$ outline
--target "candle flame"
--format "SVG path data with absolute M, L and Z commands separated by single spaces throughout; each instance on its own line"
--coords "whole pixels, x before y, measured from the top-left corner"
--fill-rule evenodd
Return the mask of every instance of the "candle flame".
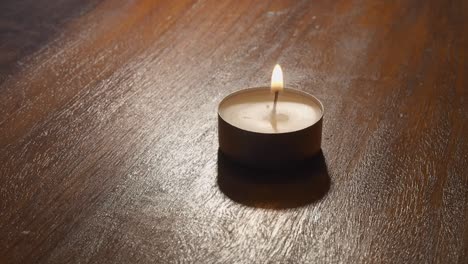
M 272 73 L 271 84 L 271 91 L 274 92 L 281 92 L 283 89 L 283 73 L 281 68 L 279 64 L 276 64 L 274 68 Z

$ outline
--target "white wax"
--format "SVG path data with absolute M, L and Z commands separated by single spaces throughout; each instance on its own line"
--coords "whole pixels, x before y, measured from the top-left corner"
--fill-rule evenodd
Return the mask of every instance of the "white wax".
M 286 89 L 279 94 L 275 112 L 273 108 L 274 94 L 267 88 L 256 88 L 252 89 L 247 89 L 234 94 L 222 101 L 219 107 L 219 114 L 225 121 L 234 126 L 244 130 L 261 133 L 283 133 L 297 131 L 303 129 L 312 125 L 319 121 L 322 116 L 322 109 L 319 102 L 312 96 L 289 89 Z

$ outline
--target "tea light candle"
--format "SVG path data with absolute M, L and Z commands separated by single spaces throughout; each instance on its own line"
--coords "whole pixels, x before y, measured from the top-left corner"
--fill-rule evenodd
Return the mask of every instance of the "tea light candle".
M 319 103 L 311 97 L 305 94 L 290 90 L 283 91 L 279 96 L 275 112 L 273 108 L 274 104 L 272 95 L 266 88 L 254 89 L 245 90 L 233 94 L 219 105 L 219 114 L 225 121 L 234 126 L 247 131 L 262 133 L 285 133 L 300 130 L 312 125 L 318 121 L 322 116 L 322 112 Z
M 219 104 L 218 113 L 218 130 L 220 149 L 228 158 L 256 167 L 275 168 L 306 160 L 312 157 L 320 151 L 321 134 L 323 111 L 323 107 L 320 101 L 312 95 L 293 89 L 283 88 L 283 78 L 281 69 L 278 64 L 273 70 L 271 88 L 250 88 L 238 91 L 228 96 Z

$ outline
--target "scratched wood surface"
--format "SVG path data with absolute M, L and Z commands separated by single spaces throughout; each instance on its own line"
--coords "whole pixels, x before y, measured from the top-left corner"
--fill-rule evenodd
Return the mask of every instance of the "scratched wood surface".
M 57 0 L 2 0 L 0 4 L 0 263 L 403 263 L 468 263 L 468 1 L 394 1 L 350 0 L 287 1 Z M 284 68 L 286 85 L 313 93 L 324 102 L 325 110 L 322 153 L 311 166 L 301 171 L 268 173 L 252 171 L 226 161 L 217 149 L 217 104 L 227 94 L 243 87 L 268 85 L 272 68 L 277 61 Z

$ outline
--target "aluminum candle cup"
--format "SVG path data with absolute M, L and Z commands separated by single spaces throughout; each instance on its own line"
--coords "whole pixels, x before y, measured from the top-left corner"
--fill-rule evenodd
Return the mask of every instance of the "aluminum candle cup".
M 267 86 L 259 88 L 249 88 L 232 93 L 221 101 L 218 108 L 218 124 L 219 150 L 228 158 L 252 167 L 265 168 L 278 168 L 285 167 L 306 161 L 315 156 L 321 150 L 321 135 L 322 131 L 323 107 L 322 103 L 315 97 L 302 91 L 286 88 L 279 94 L 277 104 L 274 108 L 274 95 Z

